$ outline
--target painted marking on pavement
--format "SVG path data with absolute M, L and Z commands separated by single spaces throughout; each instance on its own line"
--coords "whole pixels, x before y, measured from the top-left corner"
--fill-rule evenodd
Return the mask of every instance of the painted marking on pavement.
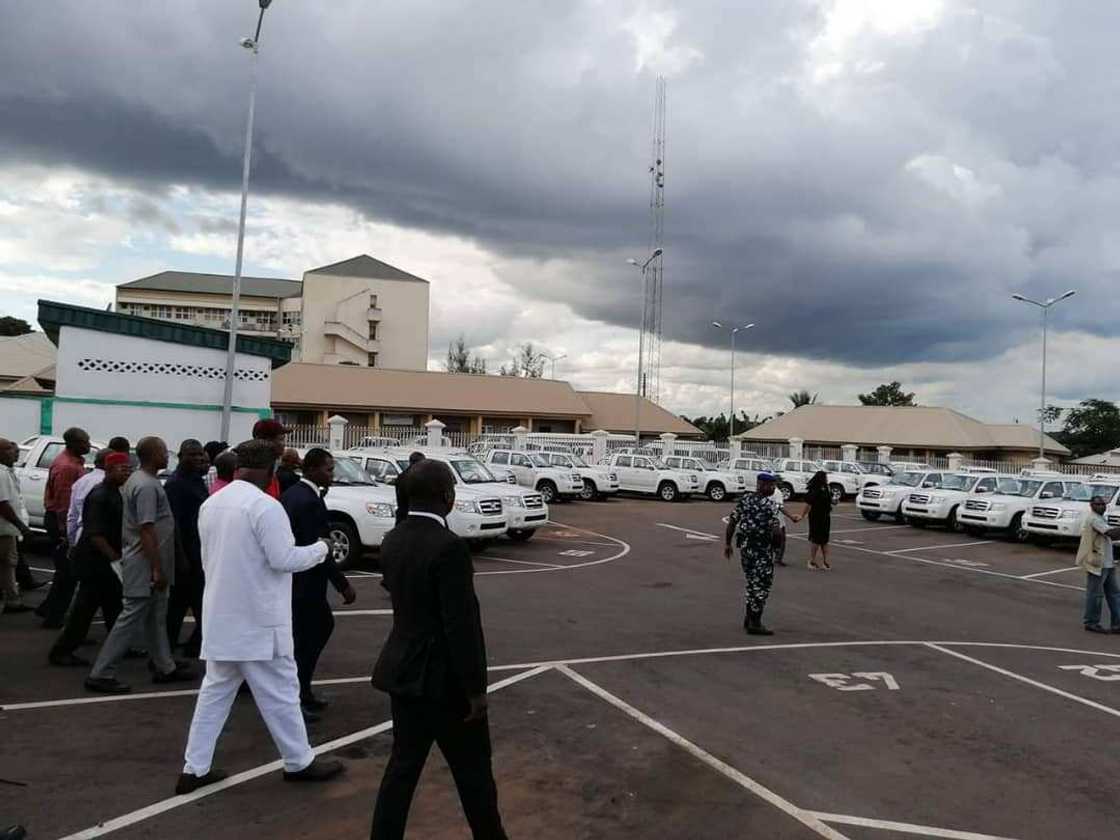
M 909 525 L 877 525 L 875 526 L 835 530 L 831 530 L 831 534 L 837 534 L 852 533 L 872 531 L 880 531 L 901 528 L 909 528 Z
M 842 539 L 836 541 L 846 545 L 863 545 L 862 541 L 849 539 Z
M 696 540 L 708 543 L 717 542 L 719 539 L 711 536 L 689 533 L 685 534 L 686 539 Z
M 552 569 L 562 569 L 567 567 L 560 564 L 521 560 L 516 560 L 508 558 L 497 557 L 492 555 L 478 555 L 480 559 L 503 562 L 507 563 Z
M 664 523 L 655 523 L 660 527 L 666 528 L 684 533 L 687 535 L 694 535 L 700 538 L 719 539 L 719 535 L 709 533 L 693 529 L 686 528 Z
M 174 796 L 75 833 L 68 835 L 60 840 L 85 840 L 102 836 L 238 785 L 282 769 L 283 761 L 277 760 L 233 775 L 222 781 L 202 788 L 190 794 Z M 313 748 L 315 755 L 333 751 L 384 732 L 393 727 L 390 720 L 324 743 Z M 547 671 L 547 666 L 524 671 L 488 686 L 487 692 L 491 693 Z
M 1080 571 L 1081 567 L 1077 566 L 1059 569 L 1026 575 L 1021 576 L 1021 578 L 1027 580 L 1073 571 Z
M 861 827 L 887 830 L 899 833 L 930 837 L 943 838 L 947 840 L 1014 840 L 1013 838 L 973 832 L 939 828 L 908 823 L 818 812 L 813 812 L 813 815 L 824 822 Z
M 593 555 L 594 551 L 572 549 L 557 552 L 558 556 L 564 556 L 580 558 Z
M 848 840 L 847 836 L 840 833 L 830 827 L 812 813 L 799 808 L 768 788 L 734 768 L 605 689 L 574 671 L 566 665 L 560 665 L 556 669 L 581 686 L 643 725 L 664 737 L 713 769 L 809 828 L 820 836 L 834 840 Z
M 915 547 L 911 548 L 892 550 L 884 552 L 890 554 L 898 554 L 917 551 L 944 550 L 946 549 L 986 545 L 990 544 L 994 541 L 989 540 L 972 542 Z

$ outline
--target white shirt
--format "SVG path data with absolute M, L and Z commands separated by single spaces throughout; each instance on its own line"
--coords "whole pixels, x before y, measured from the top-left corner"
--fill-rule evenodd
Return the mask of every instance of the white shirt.
M 440 523 L 444 528 L 448 527 L 445 519 L 442 517 L 436 514 L 424 511 L 409 511 L 408 516 L 423 517 L 431 519 Z
M 26 524 L 30 521 L 22 495 L 19 479 L 13 468 L 0 464 L 0 501 L 7 501 L 18 518 Z M 12 536 L 22 539 L 22 531 L 7 519 L 0 517 L 0 536 Z
M 104 470 L 95 468 L 92 472 L 86 474 L 76 481 L 72 487 L 70 504 L 67 516 L 67 539 L 71 546 L 78 544 L 82 531 L 82 517 L 86 498 L 93 488 L 102 482 L 105 476 Z
M 201 659 L 221 661 L 258 661 L 293 655 L 291 616 L 291 574 L 316 566 L 325 559 L 328 548 L 323 542 L 297 548 L 286 513 L 280 503 L 248 481 L 236 480 L 203 502 L 199 516 L 202 563 L 206 581 L 203 604 L 203 637 Z

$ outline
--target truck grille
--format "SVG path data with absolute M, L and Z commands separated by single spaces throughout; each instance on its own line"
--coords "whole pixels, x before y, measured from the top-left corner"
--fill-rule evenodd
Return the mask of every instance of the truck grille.
M 1056 508 L 1048 507 L 1034 507 L 1032 510 L 1032 516 L 1039 519 L 1058 519 L 1060 511 Z
M 881 498 L 882 494 L 880 490 L 873 488 L 866 488 L 863 492 L 864 497 L 868 499 L 877 499 Z
M 1115 527 L 1120 527 L 1120 515 L 1108 515 L 1107 520 L 1109 525 Z
M 500 499 L 494 498 L 479 500 L 479 509 L 483 515 L 497 515 L 501 514 L 503 509 Z
M 966 510 L 975 511 L 986 511 L 990 510 L 991 503 L 986 500 L 967 500 L 965 504 Z
M 544 506 L 543 496 L 539 495 L 528 495 L 523 498 L 523 503 L 527 509 L 540 509 Z
M 910 494 L 909 499 L 910 503 L 924 505 L 930 503 L 930 496 L 927 494 Z

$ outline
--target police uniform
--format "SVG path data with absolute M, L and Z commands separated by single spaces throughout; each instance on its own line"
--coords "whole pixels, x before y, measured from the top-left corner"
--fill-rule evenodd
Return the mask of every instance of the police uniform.
M 745 578 L 745 602 L 746 614 L 743 626 L 750 632 L 761 634 L 768 632 L 761 626 L 761 617 L 773 583 L 774 567 L 773 535 L 780 522 L 776 507 L 769 497 L 760 496 L 755 492 L 747 492 L 741 496 L 731 516 L 731 521 L 735 527 L 735 544 L 739 548 L 741 563 Z

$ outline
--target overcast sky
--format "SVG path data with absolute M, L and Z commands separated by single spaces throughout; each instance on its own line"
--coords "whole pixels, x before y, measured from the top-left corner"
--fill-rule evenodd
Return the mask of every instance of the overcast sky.
M 728 350 L 712 318 L 757 322 L 740 342 L 737 406 L 765 414 L 782 408 L 788 391 L 807 387 L 829 403 L 847 403 L 879 382 L 897 378 L 924 403 L 948 405 L 989 420 L 1032 422 L 1038 399 L 1039 318 L 1010 294 L 1046 297 L 1076 286 L 1080 294 L 1052 311 L 1051 400 L 1066 405 L 1091 396 L 1114 398 L 1120 244 L 1120 129 L 1115 48 L 1120 6 L 1094 1 L 785 0 L 781 2 L 574 0 L 567 2 L 275 0 L 264 22 L 245 273 L 297 277 L 308 268 L 365 252 L 432 281 L 432 367 L 459 332 L 497 369 L 519 341 L 532 340 L 561 355 L 557 375 L 589 388 L 632 390 L 636 364 L 637 274 L 624 259 L 643 256 L 648 240 L 648 166 L 655 76 L 668 79 L 666 180 L 664 404 L 684 414 L 713 413 L 727 407 Z M 236 41 L 256 24 L 252 0 L 21 3 L 0 1 L 0 284 L 5 311 L 31 318 L 38 296 L 103 306 L 115 284 L 166 268 L 232 273 L 249 60 Z

